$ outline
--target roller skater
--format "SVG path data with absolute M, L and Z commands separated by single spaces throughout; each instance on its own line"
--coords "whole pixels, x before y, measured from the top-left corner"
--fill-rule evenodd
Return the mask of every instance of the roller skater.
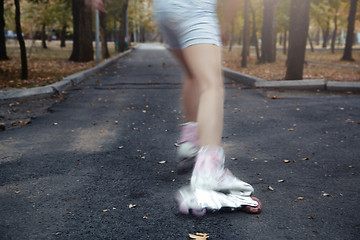
M 180 212 L 185 214 L 191 211 L 196 215 L 203 215 L 208 210 L 215 211 L 223 208 L 242 209 L 251 213 L 257 213 L 261 211 L 262 206 L 259 200 L 251 197 L 253 187 L 233 176 L 229 170 L 224 168 L 224 155 L 221 145 L 222 132 L 223 128 L 224 88 L 221 63 L 221 40 L 226 43 L 229 37 L 227 26 L 220 33 L 216 12 L 217 0 L 155 0 L 153 7 L 158 26 L 170 51 L 180 63 L 184 70 L 183 107 L 187 124 L 183 125 L 180 138 L 178 153 L 179 164 L 178 169 L 180 173 L 193 168 L 191 184 L 180 189 L 176 196 Z M 224 0 L 224 24 L 229 26 L 237 8 L 238 0 Z M 103 0 L 91 0 L 93 7 L 103 11 Z
M 190 185 L 182 188 L 177 192 L 176 199 L 178 203 L 180 212 L 185 214 L 191 211 L 196 215 L 204 215 L 206 210 L 215 211 L 223 208 L 240 209 L 253 213 L 261 212 L 261 203 L 256 198 L 252 198 L 253 187 L 233 176 L 229 170 L 224 168 L 224 153 L 221 147 L 221 141 L 223 126 L 224 87 L 222 75 L 221 60 L 221 38 L 225 43 L 228 38 L 228 32 L 226 27 L 220 34 L 216 12 L 217 0 L 156 0 L 154 4 L 154 10 L 157 22 L 170 52 L 175 56 L 183 68 L 185 73 L 183 95 L 183 107 L 187 124 L 182 125 L 178 151 L 178 172 L 182 173 L 193 169 Z M 230 23 L 235 14 L 236 4 L 240 1 L 234 0 L 224 0 L 224 13 L 226 25 Z

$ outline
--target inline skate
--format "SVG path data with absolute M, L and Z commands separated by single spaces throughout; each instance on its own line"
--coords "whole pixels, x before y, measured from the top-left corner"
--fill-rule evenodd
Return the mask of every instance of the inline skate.
M 196 158 L 196 163 L 193 172 L 190 185 L 181 188 L 177 193 L 175 197 L 178 204 L 180 213 L 187 214 L 191 211 L 196 216 L 203 216 L 207 211 L 212 212 L 225 209 L 236 210 L 242 210 L 249 213 L 260 213 L 262 209 L 262 203 L 256 198 L 251 196 L 254 191 L 253 187 L 249 184 L 236 178 L 229 170 L 224 168 L 225 157 L 222 148 L 211 150 L 205 147 L 206 148 L 201 148 Z

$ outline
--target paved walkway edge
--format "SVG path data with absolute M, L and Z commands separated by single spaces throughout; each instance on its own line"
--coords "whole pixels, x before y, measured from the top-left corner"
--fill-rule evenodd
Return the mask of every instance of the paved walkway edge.
M 297 90 L 320 90 L 337 91 L 341 91 L 360 92 L 360 82 L 344 82 L 330 81 L 326 82 L 325 79 L 300 80 L 275 81 L 267 81 L 263 79 L 255 77 L 245 74 L 237 72 L 227 68 L 223 68 L 223 72 L 224 76 L 252 87 L 266 89 L 274 89 Z
M 28 100 L 31 100 L 43 98 L 48 98 L 61 93 L 80 83 L 84 80 L 89 76 L 94 74 L 99 71 L 103 68 L 109 65 L 123 57 L 131 53 L 133 49 L 129 49 L 121 54 L 110 59 L 105 60 L 94 67 L 71 75 L 66 77 L 60 81 L 46 86 L 26 89 L 6 91 L 4 92 L 0 92 L 0 102 L 3 101 Z

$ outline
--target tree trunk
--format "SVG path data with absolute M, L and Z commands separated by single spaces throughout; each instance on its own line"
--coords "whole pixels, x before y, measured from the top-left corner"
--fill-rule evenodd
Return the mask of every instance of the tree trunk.
M 107 43 L 106 30 L 106 13 L 100 11 L 99 13 L 100 27 L 101 43 L 101 47 L 102 59 L 106 59 L 110 57 L 110 55 L 108 49 Z
M 91 8 L 87 7 L 84 0 L 72 0 L 73 8 L 73 21 L 74 29 L 73 50 L 71 55 L 70 60 L 77 62 L 84 62 L 93 61 L 94 57 L 93 43 L 92 29 Z
M 265 0 L 264 3 L 264 17 L 262 31 L 262 36 L 261 57 L 261 61 L 262 63 L 271 62 L 275 62 L 276 58 L 276 19 L 275 14 L 278 2 L 278 0 Z
M 287 53 L 287 29 L 285 29 L 284 32 L 283 47 L 283 54 L 286 55 Z
M 251 42 L 254 47 L 255 45 L 256 54 L 258 62 L 259 60 L 260 62 L 260 58 L 259 47 L 257 34 L 256 21 L 256 15 L 255 11 L 252 6 L 251 3 L 252 2 L 249 2 L 252 15 L 252 33 Z
M 20 5 L 19 0 L 14 0 L 15 8 L 15 16 L 16 28 L 17 38 L 20 46 L 21 56 L 21 67 L 22 65 L 21 79 L 26 80 L 28 77 L 28 73 L 27 60 L 25 43 L 24 39 L 22 35 L 21 25 L 20 18 Z
M 316 46 L 319 46 L 320 44 L 320 29 L 318 29 L 316 33 L 316 37 L 315 42 L 316 42 Z
M 77 61 L 79 57 L 79 33 L 78 28 L 79 30 L 79 14 L 78 10 L 80 6 L 80 1 L 76 0 L 72 0 L 72 7 L 73 25 L 73 46 L 71 55 L 69 59 L 71 61 Z
M 312 40 L 310 34 L 307 35 L 307 36 L 309 44 L 310 44 L 311 52 L 314 52 L 314 49 Z
M 355 23 L 357 7 L 357 0 L 351 0 L 351 4 L 350 9 L 348 20 L 348 26 L 347 30 L 346 43 L 344 51 L 344 54 L 341 60 L 348 61 L 354 61 L 354 59 L 352 57 L 352 48 L 354 40 L 354 35 Z
M 5 28 L 4 10 L 4 0 L 0 0 L 0 61 L 3 60 L 7 60 L 9 59 L 7 55 L 6 48 Z
M 119 51 L 122 52 L 126 50 L 127 32 L 127 16 L 128 0 L 124 0 L 123 3 L 121 10 L 121 27 L 120 32 L 119 47 Z
M 324 30 L 324 28 L 322 28 L 323 34 L 323 43 L 322 47 L 325 48 L 327 48 L 329 36 L 330 30 L 330 19 L 328 18 L 327 22 L 327 26 Z
M 44 24 L 42 24 L 42 30 L 41 34 L 42 40 L 42 47 L 45 49 L 47 49 L 46 38 L 46 25 Z
M 61 48 L 66 47 L 66 32 L 67 26 L 65 22 L 62 27 L 60 38 L 60 46 Z
M 233 46 L 234 38 L 234 20 L 232 20 L 231 23 L 231 32 L 230 36 L 229 45 L 228 51 L 231 52 Z
M 338 16 L 337 18 L 338 9 L 336 9 L 336 13 L 334 17 L 334 30 L 332 36 L 331 47 L 331 51 L 334 55 L 335 51 L 335 46 L 337 33 L 338 25 L 337 20 Z
M 249 10 L 248 12 L 249 7 L 248 6 L 249 0 L 245 0 L 244 11 L 244 25 L 243 36 L 242 59 L 241 66 L 243 67 L 247 67 L 247 59 L 249 51 L 249 44 L 250 40 L 249 35 L 250 31 L 249 26 Z
M 306 40 L 308 33 L 309 24 L 309 20 L 310 0 L 292 0 L 291 3 L 290 26 L 289 33 L 289 44 L 287 65 L 287 69 L 285 79 L 288 80 L 298 80 L 302 79 L 305 57 L 306 44 Z

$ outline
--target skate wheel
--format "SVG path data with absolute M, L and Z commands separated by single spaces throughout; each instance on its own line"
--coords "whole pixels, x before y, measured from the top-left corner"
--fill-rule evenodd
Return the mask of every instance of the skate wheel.
M 178 209 L 179 213 L 184 214 L 189 214 L 189 210 L 185 204 L 184 205 L 184 201 L 183 198 L 180 193 L 178 193 L 175 195 L 175 199 L 178 205 Z
M 255 214 L 260 213 L 262 209 L 262 205 L 259 199 L 255 197 L 251 197 L 254 201 L 258 202 L 258 206 L 254 207 L 250 206 L 246 206 L 244 209 L 244 211 L 250 213 Z
M 201 217 L 205 215 L 206 213 L 206 208 L 202 208 L 204 209 L 193 209 L 191 210 L 193 215 L 197 217 Z

